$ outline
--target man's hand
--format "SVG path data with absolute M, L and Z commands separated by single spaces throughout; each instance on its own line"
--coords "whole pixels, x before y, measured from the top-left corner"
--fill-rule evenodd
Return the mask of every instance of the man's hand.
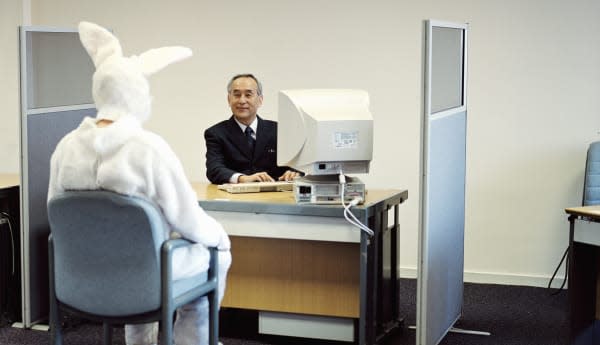
M 238 179 L 238 183 L 253 182 L 271 182 L 275 180 L 270 176 L 270 175 L 265 172 L 260 172 L 250 175 L 240 175 Z
M 300 175 L 300 173 L 291 170 L 287 170 L 283 175 L 278 178 L 279 181 L 290 181 L 294 179 L 296 177 Z

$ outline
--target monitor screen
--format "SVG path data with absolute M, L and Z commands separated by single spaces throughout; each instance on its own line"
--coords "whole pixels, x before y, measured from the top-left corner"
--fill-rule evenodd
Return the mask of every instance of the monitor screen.
M 283 90 L 279 92 L 278 141 L 277 162 L 279 166 L 289 166 L 301 171 L 308 175 L 318 175 L 346 173 L 368 173 L 372 157 L 373 135 L 373 119 L 369 109 L 369 97 L 367 92 L 360 90 L 332 89 L 308 89 L 304 90 Z

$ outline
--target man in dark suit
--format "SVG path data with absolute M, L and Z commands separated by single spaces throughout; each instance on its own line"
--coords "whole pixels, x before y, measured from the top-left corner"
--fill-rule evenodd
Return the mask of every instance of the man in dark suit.
M 251 74 L 241 74 L 233 77 L 227 86 L 228 94 L 227 99 L 233 114 L 229 119 L 218 123 L 205 131 L 204 135 L 207 149 L 206 156 L 207 178 L 215 184 L 283 180 L 291 180 L 300 173 L 287 167 L 279 167 L 276 162 L 277 154 L 277 122 L 260 118 L 257 114 L 258 108 L 262 105 L 263 97 L 261 83 Z

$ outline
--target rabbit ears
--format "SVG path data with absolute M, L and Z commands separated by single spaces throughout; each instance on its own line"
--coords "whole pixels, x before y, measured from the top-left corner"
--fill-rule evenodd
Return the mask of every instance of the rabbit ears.
M 109 58 L 115 57 L 120 58 L 123 57 L 121 45 L 116 37 L 106 29 L 90 22 L 81 22 L 78 28 L 80 39 L 84 47 L 90 56 L 97 70 Z M 142 73 L 147 76 L 154 74 L 170 64 L 180 61 L 191 56 L 192 52 L 189 48 L 174 46 L 151 49 L 141 54 L 137 57 Z

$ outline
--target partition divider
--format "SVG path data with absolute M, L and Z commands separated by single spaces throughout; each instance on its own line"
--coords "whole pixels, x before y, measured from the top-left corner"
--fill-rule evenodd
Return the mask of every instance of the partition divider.
M 49 230 L 46 207 L 50 157 L 60 139 L 67 133 L 77 127 L 85 116 L 95 116 L 96 111 L 92 100 L 91 89 L 92 76 L 95 69 L 90 59 L 79 40 L 76 29 L 30 26 L 22 26 L 20 30 L 21 109 L 20 126 L 21 130 L 20 161 L 21 257 L 22 325 L 27 328 L 38 326 L 48 320 L 48 278 L 47 241 Z
M 468 25 L 429 20 L 425 22 L 424 97 L 424 112 L 422 120 L 421 179 L 418 274 L 417 293 L 416 345 L 437 345 L 443 338 L 462 314 L 463 291 L 465 203 L 465 192 L 467 116 L 466 96 L 467 48 L 467 33 Z

